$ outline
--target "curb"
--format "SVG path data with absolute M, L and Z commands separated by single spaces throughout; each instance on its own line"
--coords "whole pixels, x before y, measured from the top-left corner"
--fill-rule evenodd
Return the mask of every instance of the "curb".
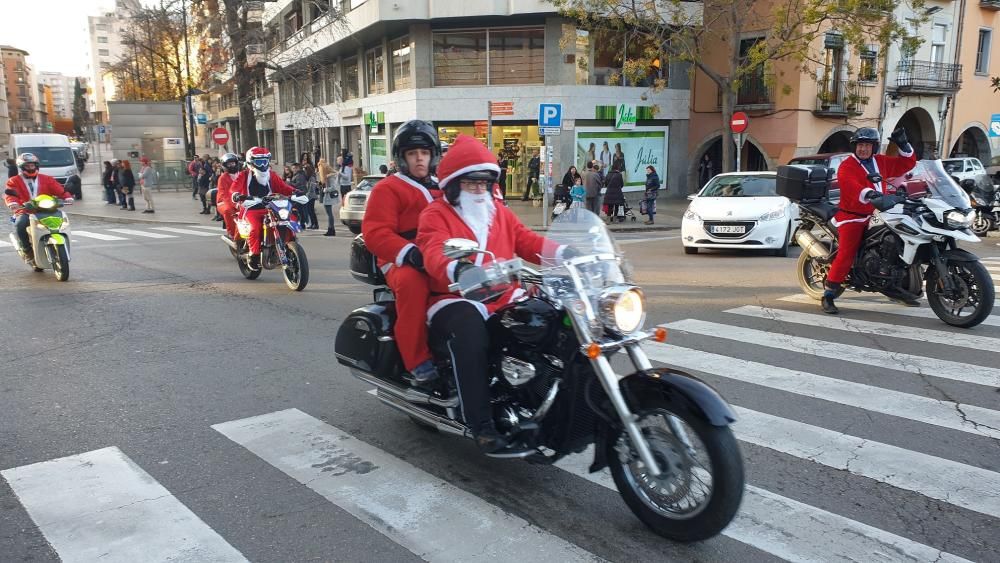
M 70 218 L 81 218 L 104 221 L 113 223 L 132 224 L 138 223 L 147 224 L 185 225 L 189 225 L 196 224 L 196 221 L 181 221 L 135 218 L 130 218 L 109 216 L 87 213 L 70 213 Z

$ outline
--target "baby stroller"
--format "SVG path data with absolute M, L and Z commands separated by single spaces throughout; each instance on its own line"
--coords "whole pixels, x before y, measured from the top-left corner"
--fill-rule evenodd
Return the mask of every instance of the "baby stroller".
M 605 212 L 608 218 L 608 223 L 619 222 L 625 222 L 628 218 L 633 222 L 637 222 L 637 217 L 634 211 L 628 204 L 627 198 L 624 203 L 615 205 L 608 206 Z
M 572 206 L 573 201 L 568 188 L 561 184 L 557 184 L 553 193 L 553 210 L 551 216 L 551 220 L 554 220 L 562 214 L 570 210 Z

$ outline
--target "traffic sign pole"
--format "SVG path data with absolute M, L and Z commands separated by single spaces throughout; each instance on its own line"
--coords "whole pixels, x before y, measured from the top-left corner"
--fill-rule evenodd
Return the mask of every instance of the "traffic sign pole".
M 741 169 L 741 153 L 743 142 L 744 133 L 735 133 L 734 136 L 736 147 L 736 156 L 735 171 L 740 173 Z
M 731 118 L 730 125 L 731 130 L 734 135 L 734 139 L 736 146 L 736 156 L 735 171 L 739 173 L 741 165 L 741 153 L 745 132 L 748 128 L 749 124 L 749 117 L 743 112 L 734 112 Z

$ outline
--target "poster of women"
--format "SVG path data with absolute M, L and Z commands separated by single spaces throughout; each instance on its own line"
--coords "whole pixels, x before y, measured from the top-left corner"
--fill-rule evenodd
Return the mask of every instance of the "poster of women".
M 644 170 L 648 166 L 653 166 L 663 178 L 667 155 L 667 127 L 658 127 L 638 128 L 626 131 L 617 131 L 604 128 L 592 128 L 578 127 L 575 131 L 575 162 L 581 173 L 586 167 L 586 162 L 596 160 L 601 162 L 605 173 L 614 165 L 621 169 L 626 187 L 644 187 L 646 175 Z

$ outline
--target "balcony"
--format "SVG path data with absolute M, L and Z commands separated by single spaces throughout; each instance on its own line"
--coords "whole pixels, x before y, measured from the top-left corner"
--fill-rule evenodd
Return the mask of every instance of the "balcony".
M 852 81 L 843 81 L 838 83 L 835 90 L 821 89 L 817 96 L 816 109 L 812 112 L 818 116 L 845 117 L 862 115 L 869 101 L 869 92 L 872 85 L 865 85 Z
M 992 10 L 997 11 L 995 10 L 1000 10 L 1000 0 L 980 0 L 979 4 L 982 9 Z
M 937 63 L 928 61 L 908 60 L 901 62 L 897 68 L 896 87 L 898 92 L 906 94 L 944 94 L 956 92 L 961 87 L 961 79 L 962 65 L 956 64 Z
M 737 93 L 735 109 L 748 110 L 766 110 L 773 109 L 775 104 L 774 89 L 774 75 L 749 77 L 742 82 Z M 717 90 L 717 107 L 722 108 L 722 97 L 721 90 Z

